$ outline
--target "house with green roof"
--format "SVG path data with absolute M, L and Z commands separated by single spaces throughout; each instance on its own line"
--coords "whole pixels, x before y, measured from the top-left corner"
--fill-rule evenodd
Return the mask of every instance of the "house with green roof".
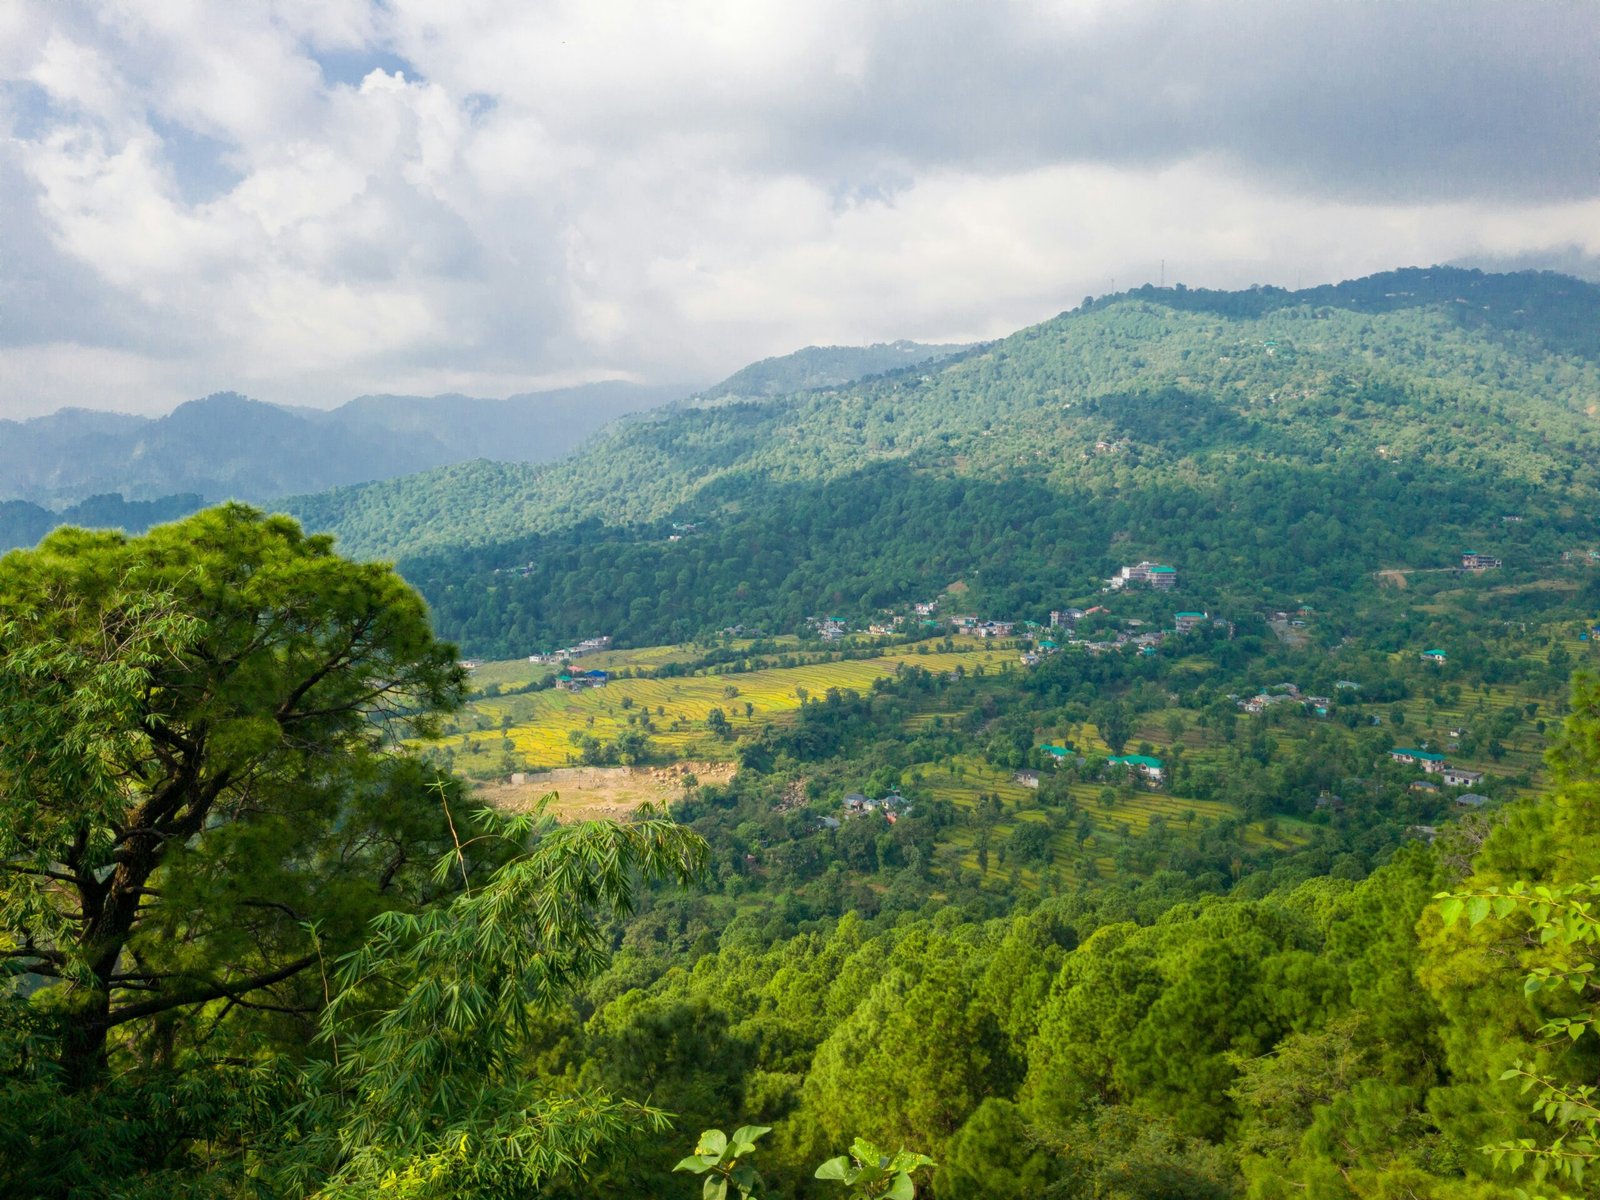
M 1394 761 L 1410 765 L 1420 765 L 1426 772 L 1433 773 L 1442 772 L 1445 768 L 1445 758 L 1442 754 L 1426 751 L 1418 748 L 1402 747 L 1392 749 L 1389 753 Z
M 1135 770 L 1151 781 L 1159 784 L 1163 778 L 1163 759 L 1151 756 L 1134 754 L 1109 757 L 1108 762 L 1113 765 Z
M 1440 649 L 1429 649 L 1422 652 L 1421 657 L 1422 661 L 1438 665 L 1444 664 L 1447 660 L 1447 656 L 1446 652 Z
M 1040 748 L 1042 753 L 1055 761 L 1057 765 L 1070 758 L 1074 757 L 1073 752 L 1061 745 L 1045 743 Z

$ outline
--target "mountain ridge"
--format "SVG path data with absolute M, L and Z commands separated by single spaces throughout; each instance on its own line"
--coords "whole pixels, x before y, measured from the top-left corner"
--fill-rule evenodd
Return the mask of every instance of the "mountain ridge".
M 695 497 L 711 487 L 758 487 L 761 480 L 835 479 L 873 462 L 907 460 L 956 473 L 1023 471 L 1065 482 L 1103 452 L 1115 456 L 1118 439 L 1132 439 L 1141 463 L 1163 455 L 1163 416 L 1139 396 L 1166 394 L 1208 397 L 1207 420 L 1232 420 L 1234 438 L 1270 439 L 1279 454 L 1395 461 L 1420 456 L 1468 471 L 1496 461 L 1529 483 L 1582 477 L 1588 493 L 1597 486 L 1592 471 L 1572 457 L 1581 445 L 1600 447 L 1589 398 L 1600 391 L 1600 287 L 1548 273 L 1495 276 L 1454 268 L 1412 268 L 1298 293 L 1265 288 L 1232 293 L 1146 288 L 1103 299 L 938 363 L 845 385 L 762 399 L 702 405 L 687 400 L 641 424 L 608 426 L 566 464 L 501 470 L 474 465 L 284 501 L 311 526 L 339 533 L 350 552 L 396 555 L 454 543 L 480 545 L 588 521 L 621 525 L 696 512 Z M 441 518 L 426 528 L 388 515 L 432 510 Z M 1434 437 L 1445 407 L 1459 411 L 1461 428 Z M 470 494 L 471 526 L 443 515 Z M 1383 414 L 1399 405 L 1408 421 L 1386 428 Z M 1242 448 L 1225 442 L 1207 453 L 1225 456 Z M 1478 295 L 1477 306 L 1457 305 L 1460 291 Z
M 76 504 L 93 495 L 117 493 L 139 502 L 179 493 L 267 502 L 288 494 L 392 477 L 490 453 L 537 460 L 560 457 L 607 421 L 681 398 L 688 388 L 612 381 L 490 399 L 451 394 L 435 396 L 362 396 L 329 411 L 283 406 L 224 391 L 182 403 L 164 416 L 151 418 L 72 407 L 25 421 L 0 421 L 0 475 L 7 499 L 24 500 L 45 508 Z

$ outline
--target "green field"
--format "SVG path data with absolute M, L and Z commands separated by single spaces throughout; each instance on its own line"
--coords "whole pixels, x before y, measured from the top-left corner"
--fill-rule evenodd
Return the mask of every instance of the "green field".
M 1068 789 L 1081 811 L 1089 816 L 1095 829 L 1080 846 L 1071 826 L 1056 832 L 1051 841 L 1053 863 L 1042 871 L 1030 867 L 1020 870 L 1021 882 L 1036 887 L 1044 875 L 1053 875 L 1059 886 L 1082 881 L 1087 862 L 1101 878 L 1117 872 L 1113 851 L 1120 842 L 1147 836 L 1152 818 L 1162 816 L 1173 839 L 1189 838 L 1200 826 L 1239 815 L 1230 805 L 1179 796 L 1142 787 L 1112 789 L 1113 803 L 1107 808 L 1102 802 L 1105 785 L 1077 782 Z M 1014 781 L 1013 774 L 968 756 L 959 756 L 953 763 L 936 768 L 925 766 L 908 769 L 903 782 L 910 784 L 913 771 L 919 778 L 916 789 L 969 811 L 983 792 L 998 796 L 1005 810 L 1005 822 L 996 826 L 990 849 L 989 876 L 1007 877 L 1012 867 L 1001 859 L 1005 841 L 1021 822 L 1048 822 L 1051 814 L 1039 804 L 1037 791 Z M 1269 822 L 1254 822 L 1246 828 L 1248 844 L 1286 850 L 1309 841 L 1309 825 L 1281 816 Z M 980 871 L 977 828 L 962 824 L 949 831 L 948 842 L 953 863 L 969 871 Z M 1269 823 L 1277 832 L 1268 836 Z
M 900 665 L 920 667 L 935 673 L 961 669 L 969 673 L 1016 669 L 1016 650 L 964 639 L 953 652 L 922 652 L 902 646 L 875 658 L 823 662 L 734 673 L 707 673 L 677 677 L 616 679 L 604 687 L 573 692 L 556 689 L 473 700 L 457 729 L 439 743 L 460 753 L 472 746 L 499 751 L 509 739 L 518 770 L 566 766 L 576 754 L 569 734 L 586 733 L 606 742 L 631 729 L 645 729 L 655 758 L 731 759 L 732 743 L 708 736 L 706 721 L 712 709 L 720 707 L 736 732 L 792 717 L 803 695 L 820 698 L 831 688 L 866 691 L 876 679 L 893 676 Z M 584 658 L 575 666 L 613 671 L 647 669 L 690 657 L 682 647 L 659 647 L 636 651 L 616 651 Z M 515 660 L 480 665 L 473 674 L 475 687 L 519 687 L 551 671 L 550 667 Z

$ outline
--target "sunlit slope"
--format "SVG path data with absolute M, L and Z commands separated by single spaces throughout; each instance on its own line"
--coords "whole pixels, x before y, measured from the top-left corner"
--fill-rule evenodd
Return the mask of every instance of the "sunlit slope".
M 988 479 L 1021 472 L 1050 486 L 1137 485 L 1149 469 L 1198 480 L 1266 461 L 1393 471 L 1419 466 L 1475 472 L 1584 497 L 1594 495 L 1600 388 L 1600 287 L 1553 275 L 1492 276 L 1443 268 L 1397 272 L 1307 292 L 1215 293 L 1150 288 L 1097 302 L 977 350 L 856 384 L 743 403 L 683 408 L 658 418 L 612 425 L 567 463 L 531 469 L 481 463 L 293 500 L 287 506 L 316 528 L 336 531 L 353 554 L 401 555 L 429 547 L 492 543 L 594 520 L 614 525 L 658 520 L 689 507 L 711 514 L 761 486 L 838 478 L 887 461 Z

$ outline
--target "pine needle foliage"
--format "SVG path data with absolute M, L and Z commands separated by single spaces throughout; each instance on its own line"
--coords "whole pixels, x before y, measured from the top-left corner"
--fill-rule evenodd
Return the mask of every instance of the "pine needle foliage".
M 488 1199 L 533 1195 L 552 1179 L 583 1171 L 627 1134 L 664 1128 L 666 1115 L 643 1104 L 530 1076 L 525 1067 L 535 1036 L 531 1018 L 564 1002 L 576 987 L 599 972 L 608 958 L 606 919 L 633 912 L 641 885 L 662 880 L 686 883 L 703 872 L 707 847 L 700 837 L 651 810 L 629 823 L 554 824 L 542 807 L 532 816 L 507 823 L 492 836 L 526 839 L 527 849 L 446 905 L 418 913 L 388 912 L 374 918 L 367 943 L 338 963 L 335 990 L 320 1023 L 329 1058 L 306 1075 L 311 1097 L 292 1114 L 301 1141 L 284 1174 L 290 1190 L 343 1200 L 371 1197 Z M 457 869 L 453 855 L 439 864 L 441 874 Z M 481 823 L 502 821 L 485 811 Z

